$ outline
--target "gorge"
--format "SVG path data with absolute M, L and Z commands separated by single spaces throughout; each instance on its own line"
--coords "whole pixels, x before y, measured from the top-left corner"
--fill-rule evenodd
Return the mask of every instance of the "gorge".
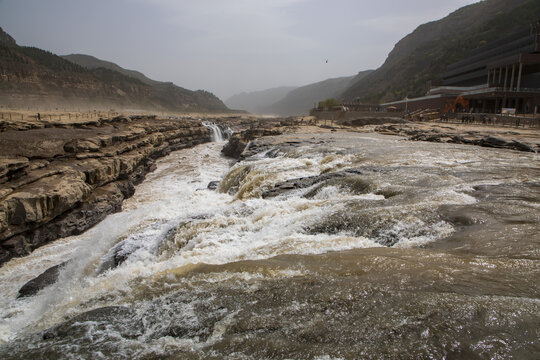
M 538 295 L 538 229 L 539 174 L 537 153 L 407 140 L 401 137 L 362 132 L 305 127 L 279 136 L 267 136 L 251 141 L 236 164 L 220 154 L 224 142 L 211 142 L 176 151 L 156 161 L 156 167 L 136 189 L 134 196 L 124 201 L 123 211 L 110 215 L 87 232 L 55 241 L 4 265 L 0 276 L 2 307 L 0 356 L 9 360 L 24 357 L 56 358 L 66 353 L 79 358 L 314 358 L 321 359 L 344 358 L 534 358 L 537 353 Z M 59 269 L 58 281 L 32 296 L 17 299 L 17 289 L 45 270 L 70 260 Z M 209 182 L 219 181 L 216 191 L 208 188 Z
M 121 209 L 122 201 L 134 194 L 134 186 L 142 181 L 146 173 L 154 168 L 154 160 L 176 150 L 210 141 L 211 133 L 200 121 L 187 119 L 164 120 L 149 116 L 138 116 L 120 117 L 84 121 L 31 123 L 31 129 L 26 129 L 24 123 L 2 121 L 6 131 L 0 132 L 0 239 L 0 264 L 13 256 L 25 255 L 41 245 L 55 239 L 80 233 L 99 222 L 107 215 Z

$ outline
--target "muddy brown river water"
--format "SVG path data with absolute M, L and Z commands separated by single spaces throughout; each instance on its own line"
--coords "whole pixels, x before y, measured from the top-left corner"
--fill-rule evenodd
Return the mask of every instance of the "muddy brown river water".
M 0 268 L 0 359 L 474 359 L 538 359 L 540 355 L 540 165 L 538 154 L 461 145 L 412 142 L 396 137 L 348 132 L 293 134 L 259 139 L 249 149 L 251 156 L 231 167 L 231 160 L 220 156 L 221 141 L 176 152 L 158 162 L 158 167 L 125 203 L 123 212 L 115 214 L 82 235 L 56 241 L 24 258 L 14 259 Z M 18 288 L 47 269 L 69 259 L 57 282 L 29 298 L 16 299 Z M 209 181 L 221 181 L 217 190 L 206 189 Z

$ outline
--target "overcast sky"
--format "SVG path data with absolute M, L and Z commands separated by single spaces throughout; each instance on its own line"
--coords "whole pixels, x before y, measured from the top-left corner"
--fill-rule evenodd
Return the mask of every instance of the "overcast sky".
M 203 89 L 213 92 L 224 100 L 238 92 L 259 90 L 280 86 L 299 86 L 333 77 L 353 75 L 362 70 L 378 68 L 396 42 L 423 23 L 441 18 L 462 6 L 473 3 L 478 0 L 217 0 L 0 0 L 0 26 L 17 40 L 19 45 L 34 46 L 59 54 L 83 53 L 116 63 L 122 67 L 139 71 L 156 80 L 169 81 L 192 90 Z

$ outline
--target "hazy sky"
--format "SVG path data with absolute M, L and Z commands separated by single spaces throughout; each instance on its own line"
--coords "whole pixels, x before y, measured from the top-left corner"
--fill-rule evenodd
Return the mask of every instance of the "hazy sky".
M 478 0 L 207 0 L 0 0 L 0 26 L 17 40 L 19 45 L 34 46 L 59 54 L 83 53 L 116 63 L 122 67 L 139 71 L 156 80 L 169 81 L 192 90 L 203 89 L 213 92 L 224 100 L 238 92 L 259 90 L 280 86 L 299 86 L 333 77 L 353 75 L 362 70 L 378 68 L 397 41 L 423 23 L 441 18 L 460 7 Z

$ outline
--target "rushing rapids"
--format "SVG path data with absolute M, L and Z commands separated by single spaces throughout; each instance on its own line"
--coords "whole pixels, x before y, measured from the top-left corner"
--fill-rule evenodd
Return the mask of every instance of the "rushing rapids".
M 216 142 L 178 151 L 158 161 L 158 167 L 125 203 L 123 212 L 111 215 L 83 235 L 58 240 L 23 258 L 12 259 L 0 269 L 0 357 L 4 359 L 39 358 L 157 358 L 216 359 L 309 358 L 318 359 L 389 358 L 508 358 L 531 359 L 539 357 L 539 232 L 540 171 L 536 154 L 459 145 L 406 142 L 399 138 L 350 133 L 302 134 L 260 139 L 248 149 L 252 155 L 231 167 L 231 160 L 218 155 L 224 143 Z M 46 269 L 68 261 L 58 270 L 58 281 L 32 296 L 17 299 L 17 290 Z M 220 181 L 216 191 L 206 188 L 211 181 Z

